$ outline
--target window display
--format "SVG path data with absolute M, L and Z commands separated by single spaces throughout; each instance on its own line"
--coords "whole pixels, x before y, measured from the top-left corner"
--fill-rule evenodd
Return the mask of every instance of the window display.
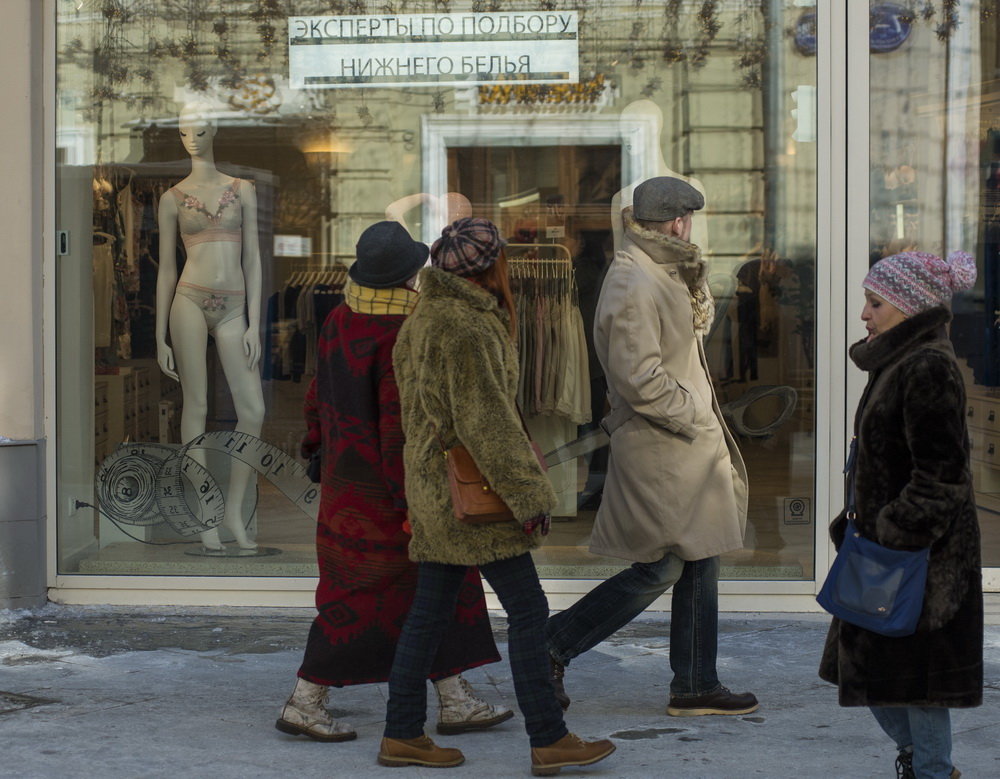
M 888 3 L 872 3 L 872 13 L 878 17 L 873 29 L 871 63 L 871 163 L 870 262 L 907 250 L 945 255 L 966 250 L 976 257 L 978 278 L 973 289 L 954 295 L 949 333 L 965 381 L 966 417 L 970 435 L 972 476 L 982 535 L 983 566 L 1000 566 L 1000 336 L 1000 258 L 997 253 L 996 198 L 1000 152 L 991 71 L 1000 56 L 1000 5 L 994 0 L 953 4 L 929 20 L 939 25 L 916 24 Z M 895 31 L 899 39 L 892 49 L 876 44 Z
M 343 299 L 356 244 L 365 229 L 386 218 L 401 223 L 413 238 L 429 245 L 457 217 L 480 216 L 496 223 L 505 241 L 518 320 L 519 400 L 531 435 L 555 464 L 547 473 L 559 500 L 547 542 L 533 554 L 543 579 L 605 578 L 624 564 L 587 551 L 609 464 L 603 419 L 608 385 L 593 342 L 595 313 L 605 275 L 622 241 L 622 215 L 638 182 L 664 174 L 685 179 L 705 197 L 690 238 L 701 247 L 714 314 L 704 333 L 704 354 L 721 412 L 748 467 L 749 503 L 745 549 L 723 556 L 721 578 L 809 581 L 814 576 L 816 183 L 815 48 L 799 46 L 802 3 L 600 0 L 557 8 L 551 4 L 416 1 L 398 9 L 365 2 L 226 0 L 141 2 L 57 0 L 57 222 L 75 237 L 73 261 L 58 265 L 58 565 L 61 573 L 199 576 L 314 576 L 318 486 L 308 481 L 300 454 L 306 389 L 316 372 L 319 329 Z

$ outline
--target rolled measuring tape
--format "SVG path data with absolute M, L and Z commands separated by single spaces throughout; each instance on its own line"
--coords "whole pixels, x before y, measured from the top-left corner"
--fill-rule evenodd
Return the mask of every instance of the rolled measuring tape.
M 100 510 L 121 524 L 146 527 L 165 523 L 182 536 L 194 535 L 218 527 L 225 515 L 225 499 L 223 491 L 216 478 L 192 453 L 202 451 L 219 452 L 245 464 L 265 478 L 314 521 L 318 516 L 320 487 L 309 479 L 304 467 L 276 447 L 250 434 L 232 431 L 213 431 L 201 435 L 184 445 L 149 443 L 123 443 L 101 463 L 95 481 Z

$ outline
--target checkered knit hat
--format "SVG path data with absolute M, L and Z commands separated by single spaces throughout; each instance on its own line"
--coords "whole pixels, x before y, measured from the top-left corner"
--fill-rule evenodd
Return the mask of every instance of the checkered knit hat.
M 878 295 L 890 303 L 908 317 L 937 306 L 948 304 L 954 292 L 970 289 L 974 285 L 977 274 L 975 258 L 966 252 L 954 252 L 945 260 L 929 253 L 917 252 L 905 252 L 884 258 L 871 267 L 863 283 L 864 288 Z
M 496 261 L 505 242 L 501 237 L 496 226 L 486 218 L 472 217 L 465 217 L 454 222 L 443 230 L 441 236 L 431 247 L 431 260 L 433 266 L 463 277 L 476 275 L 490 268 Z

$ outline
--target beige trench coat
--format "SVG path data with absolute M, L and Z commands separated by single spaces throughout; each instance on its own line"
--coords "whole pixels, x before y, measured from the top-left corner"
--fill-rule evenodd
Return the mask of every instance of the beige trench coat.
M 709 375 L 701 334 L 695 332 L 691 289 L 707 291 L 704 265 L 694 244 L 639 228 L 626 210 L 626 235 L 604 281 L 595 317 L 595 347 L 608 380 L 611 411 L 602 423 L 612 439 L 609 469 L 590 545 L 592 553 L 651 563 L 671 552 L 686 560 L 698 560 L 742 548 L 747 508 L 747 473 L 739 451 L 723 419 Z M 711 304 L 710 294 L 701 298 Z

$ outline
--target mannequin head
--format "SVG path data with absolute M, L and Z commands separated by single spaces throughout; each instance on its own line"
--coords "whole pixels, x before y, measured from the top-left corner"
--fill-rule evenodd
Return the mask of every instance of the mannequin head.
M 635 120 L 651 122 L 658 137 L 663 125 L 663 113 L 661 107 L 651 100 L 643 98 L 635 100 L 630 103 L 622 109 L 620 116 L 621 120 Z
M 217 129 L 211 105 L 205 102 L 193 102 L 185 105 L 182 109 L 179 117 L 178 128 L 182 143 L 191 157 L 199 157 L 210 156 L 213 142 Z
M 460 193 L 454 192 L 450 192 L 445 195 L 446 216 L 448 224 L 472 215 L 472 208 L 471 203 L 467 197 Z

